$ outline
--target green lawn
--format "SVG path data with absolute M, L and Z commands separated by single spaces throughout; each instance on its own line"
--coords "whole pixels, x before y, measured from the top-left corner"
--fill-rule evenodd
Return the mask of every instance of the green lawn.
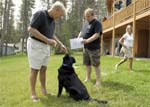
M 67 95 L 64 90 L 62 97 L 58 98 L 56 96 L 58 87 L 57 74 L 57 70 L 61 64 L 63 55 L 51 55 L 48 68 L 47 75 L 47 87 L 48 91 L 53 93 L 56 95 L 47 97 L 42 95 L 40 89 L 40 84 L 38 79 L 37 86 L 37 92 L 41 100 L 42 101 L 34 103 L 30 100 L 29 83 L 29 68 L 27 59 L 27 55 L 14 55 L 16 56 L 1 57 L 0 60 L 0 107 L 150 107 L 150 60 L 134 60 L 133 69 L 134 67 L 134 72 L 129 72 L 127 66 L 128 63 L 126 63 L 120 67 L 118 72 L 115 73 L 114 66 L 121 58 L 114 58 L 109 56 L 105 56 L 101 57 L 102 82 L 102 87 L 94 87 L 95 79 L 95 72 L 92 72 L 92 78 L 91 82 L 85 83 L 89 93 L 92 97 L 103 100 L 108 100 L 109 103 L 106 105 L 100 105 L 95 102 L 89 102 L 83 101 L 77 102 L 67 97 Z M 75 68 L 79 77 L 83 82 L 85 75 L 85 68 L 82 64 L 82 53 L 74 53 L 76 60 Z

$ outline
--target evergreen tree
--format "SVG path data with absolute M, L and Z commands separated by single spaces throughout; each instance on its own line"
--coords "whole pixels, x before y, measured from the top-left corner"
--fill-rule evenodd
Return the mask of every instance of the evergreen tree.
M 20 13 L 21 13 L 20 20 L 20 25 L 22 29 L 21 28 L 22 36 L 22 52 L 26 52 L 26 42 L 29 35 L 27 30 L 28 24 L 29 26 L 30 19 L 32 15 L 32 11 L 35 1 L 36 0 L 22 0 L 21 10 Z
M 7 54 L 7 44 L 10 38 L 11 38 L 9 33 L 11 33 L 8 31 L 12 30 L 13 26 L 13 24 L 8 24 L 12 21 L 10 20 L 13 20 L 11 16 L 10 18 L 11 9 L 12 11 L 13 4 L 12 0 L 5 0 L 4 2 L 4 7 L 2 7 L 1 6 L 2 12 L 1 12 L 3 19 L 1 20 L 2 24 L 1 38 L 0 41 L 1 39 L 0 46 L 0 56 L 4 55 L 3 54 L 4 52 L 6 56 Z M 3 49 L 4 42 L 6 44 L 5 47 L 5 52 Z M 1 5 L 3 6 L 2 4 L 3 2 L 2 0 Z

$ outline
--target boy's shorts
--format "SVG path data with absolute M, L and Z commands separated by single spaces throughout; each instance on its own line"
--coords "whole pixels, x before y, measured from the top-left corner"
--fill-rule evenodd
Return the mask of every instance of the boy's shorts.
M 28 59 L 30 68 L 37 69 L 38 71 L 41 67 L 42 66 L 47 66 L 49 57 L 50 55 L 50 46 L 46 44 L 36 40 L 29 37 L 27 41 L 27 47 Z
M 99 66 L 100 64 L 100 49 L 94 50 L 92 50 L 92 51 L 88 49 L 84 49 L 83 52 L 83 64 L 88 65 Z

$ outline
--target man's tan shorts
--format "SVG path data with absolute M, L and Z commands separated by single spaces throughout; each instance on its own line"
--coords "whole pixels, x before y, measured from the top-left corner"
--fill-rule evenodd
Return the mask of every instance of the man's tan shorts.
M 83 52 L 83 64 L 88 65 L 99 66 L 100 64 L 100 49 L 94 50 L 90 51 L 92 50 L 84 49 Z

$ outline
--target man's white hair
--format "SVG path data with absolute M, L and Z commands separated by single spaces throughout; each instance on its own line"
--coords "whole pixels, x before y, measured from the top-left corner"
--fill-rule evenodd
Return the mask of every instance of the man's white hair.
M 66 11 L 65 7 L 62 2 L 58 1 L 56 1 L 51 7 L 51 9 L 61 9 L 65 12 L 63 13 L 66 13 Z

